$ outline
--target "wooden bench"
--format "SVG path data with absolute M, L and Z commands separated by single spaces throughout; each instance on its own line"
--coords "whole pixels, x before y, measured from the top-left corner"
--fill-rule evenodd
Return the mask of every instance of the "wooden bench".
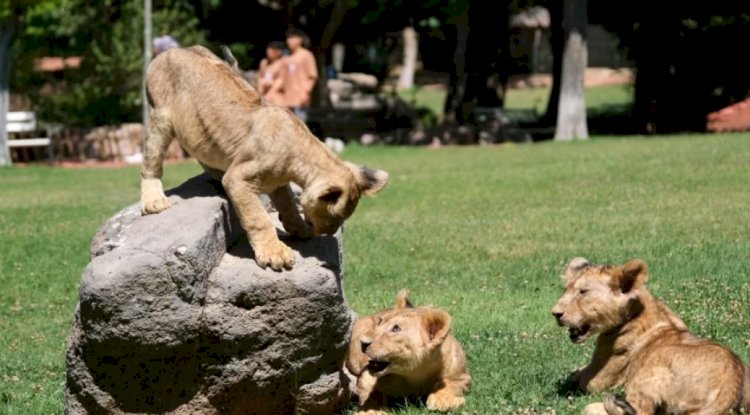
M 46 147 L 48 161 L 52 161 L 52 145 L 51 138 L 47 137 L 34 137 L 39 134 L 35 113 L 30 111 L 16 111 L 7 113 L 7 121 L 8 143 L 8 148 L 29 148 Z

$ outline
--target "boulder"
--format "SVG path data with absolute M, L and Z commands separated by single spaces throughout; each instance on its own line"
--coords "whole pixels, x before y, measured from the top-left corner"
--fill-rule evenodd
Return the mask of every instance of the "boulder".
M 127 207 L 106 222 L 92 240 L 90 264 L 85 268 L 80 288 L 80 298 L 67 348 L 66 414 L 134 413 L 185 414 L 254 414 L 331 413 L 349 402 L 348 379 L 341 369 L 354 316 L 344 297 L 342 277 L 341 229 L 336 235 L 289 243 L 297 253 L 294 270 L 279 272 L 258 268 L 253 253 L 219 182 L 203 174 L 168 192 L 174 206 L 157 215 L 141 216 L 139 203 Z M 279 229 L 283 229 L 275 212 L 271 213 Z

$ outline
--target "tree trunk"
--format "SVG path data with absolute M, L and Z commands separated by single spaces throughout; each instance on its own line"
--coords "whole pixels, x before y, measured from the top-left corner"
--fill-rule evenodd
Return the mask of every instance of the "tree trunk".
M 564 16 L 565 44 L 562 62 L 562 76 L 556 128 L 554 140 L 559 141 L 567 141 L 577 139 L 588 139 L 588 133 L 584 89 L 584 78 L 587 60 L 586 28 L 588 23 L 587 14 L 587 0 L 564 0 Z
M 418 51 L 418 35 L 416 31 L 413 27 L 410 26 L 403 29 L 403 47 L 404 51 L 403 58 L 403 65 L 398 84 L 398 89 L 406 89 L 414 87 L 414 81 Z
M 445 107 L 445 122 L 450 123 L 457 122 L 461 125 L 468 116 L 466 105 L 469 97 L 467 97 L 467 82 L 468 78 L 466 53 L 469 30 L 468 11 L 467 10 L 457 17 L 455 26 L 456 34 L 456 44 L 454 52 L 454 71 L 450 73 L 449 89 Z
M 468 7 L 455 21 L 456 35 L 456 46 L 454 54 L 454 71 L 451 75 L 449 93 L 445 109 L 445 120 L 449 122 L 457 121 L 459 125 L 472 122 L 472 116 L 477 107 L 502 107 L 502 89 L 507 79 L 507 70 L 502 65 L 507 47 L 502 43 L 507 41 L 507 5 L 503 2 L 471 2 Z
M 469 10 L 470 26 L 475 29 L 470 34 L 469 56 L 471 68 L 470 73 L 473 77 L 474 88 L 478 107 L 503 107 L 504 88 L 508 77 L 507 64 L 510 60 L 508 44 L 509 34 L 509 24 L 508 6 L 505 2 L 495 1 L 485 1 L 483 2 L 474 2 Z
M 342 23 L 348 8 L 347 2 L 343 0 L 336 0 L 328 23 L 321 36 L 316 49 L 317 53 L 316 60 L 318 64 L 318 81 L 313 95 L 317 94 L 317 99 L 313 99 L 313 102 L 317 102 L 319 107 L 328 109 L 331 105 L 327 83 L 328 78 L 327 73 L 327 52 L 331 49 L 335 35 Z
M 327 62 L 324 53 L 318 49 L 318 53 L 316 55 L 316 61 L 318 72 L 318 77 L 314 88 L 311 95 L 311 105 L 315 107 L 326 109 L 331 107 L 330 96 L 327 85 L 328 78 L 327 73 Z
M 633 120 L 638 132 L 651 134 L 687 129 L 683 123 L 675 123 L 676 120 L 696 118 L 685 114 L 684 107 L 695 105 L 695 96 L 684 91 L 694 89 L 681 87 L 680 83 L 675 81 L 675 69 L 674 64 L 679 53 L 681 25 L 679 19 L 659 9 L 645 15 L 639 24 L 634 47 L 636 68 Z M 670 115 L 676 111 L 680 115 Z
M 11 51 L 13 42 L 17 27 L 17 22 L 12 19 L 7 19 L 0 24 L 0 166 L 8 166 L 12 164 L 8 144 L 7 121 L 7 114 L 10 109 L 10 98 L 9 83 L 11 60 Z
M 545 113 L 540 122 L 544 126 L 553 126 L 557 121 L 560 92 L 562 80 L 562 67 L 563 55 L 565 44 L 565 31 L 563 27 L 563 1 L 553 1 L 549 8 L 551 24 L 550 40 L 553 58 L 553 70 L 552 68 L 553 81 L 547 106 Z

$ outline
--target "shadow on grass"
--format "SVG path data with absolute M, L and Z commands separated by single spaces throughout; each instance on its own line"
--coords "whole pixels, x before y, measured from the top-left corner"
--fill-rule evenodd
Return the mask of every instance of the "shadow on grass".
M 563 397 L 580 396 L 585 394 L 583 390 L 580 388 L 579 381 L 579 371 L 578 370 L 571 372 L 564 378 L 558 381 L 556 391 L 557 391 L 557 395 Z
M 600 136 L 613 135 L 619 136 L 643 134 L 643 129 L 634 121 L 632 104 L 611 104 L 587 109 L 587 124 L 590 135 Z M 530 131 L 535 142 L 553 139 L 556 120 L 550 120 L 532 110 L 512 110 L 507 113 L 523 129 Z

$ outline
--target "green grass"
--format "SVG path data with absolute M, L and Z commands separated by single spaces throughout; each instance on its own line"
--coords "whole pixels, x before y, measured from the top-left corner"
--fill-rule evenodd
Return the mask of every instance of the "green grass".
M 585 93 L 587 110 L 595 112 L 605 111 L 609 108 L 621 108 L 630 105 L 633 100 L 633 92 L 632 85 L 606 85 L 586 88 Z M 542 87 L 536 88 L 512 89 L 508 90 L 505 102 L 505 108 L 509 110 L 526 110 L 533 111 L 539 115 L 543 115 L 546 110 L 550 89 Z M 430 88 L 419 87 L 398 91 L 401 98 L 418 106 L 427 108 L 437 115 L 442 115 L 447 94 L 445 90 Z
M 68 170 L 43 167 L 0 169 L 0 292 L 0 415 L 33 414 L 62 414 L 66 342 L 78 293 L 78 286 L 83 269 L 88 262 L 88 249 L 92 236 L 105 219 L 139 198 L 138 168 Z M 201 170 L 198 164 L 166 165 L 165 186 L 171 187 Z
M 632 85 L 607 85 L 603 86 L 589 87 L 585 89 L 585 96 L 587 109 L 595 111 L 614 106 L 626 106 L 633 102 L 633 92 Z M 546 110 L 550 88 L 538 88 L 512 89 L 508 91 L 505 104 L 507 109 L 518 110 L 534 110 L 538 114 L 543 114 Z
M 426 87 L 415 87 L 413 88 L 398 91 L 399 96 L 407 102 L 414 105 L 416 107 L 424 107 L 430 110 L 434 114 L 439 116 L 443 114 L 447 93 L 445 89 L 432 88 Z
M 596 262 L 622 262 L 638 256 L 651 265 L 651 289 L 681 314 L 696 333 L 719 340 L 750 363 L 750 249 L 749 134 L 640 138 L 602 138 L 585 142 L 432 149 L 425 148 L 349 147 L 342 157 L 390 171 L 390 186 L 375 198 L 364 200 L 345 227 L 345 294 L 352 308 L 362 315 L 391 305 L 399 288 L 409 288 L 416 303 L 442 306 L 453 315 L 453 332 L 465 347 L 475 384 L 463 412 L 485 414 L 541 413 L 551 407 L 558 414 L 578 413 L 598 396 L 563 397 L 556 388 L 569 371 L 588 362 L 593 344 L 573 345 L 564 330 L 556 326 L 549 312 L 561 291 L 560 271 L 573 256 L 584 256 Z M 0 170 L 0 386 L 0 414 L 57 414 L 62 412 L 65 344 L 91 237 L 106 218 L 138 198 L 137 168 L 110 170 L 63 170 L 35 167 Z M 167 188 L 200 171 L 193 162 L 165 167 Z M 400 410 L 399 414 L 421 414 L 427 411 L 413 407 Z

